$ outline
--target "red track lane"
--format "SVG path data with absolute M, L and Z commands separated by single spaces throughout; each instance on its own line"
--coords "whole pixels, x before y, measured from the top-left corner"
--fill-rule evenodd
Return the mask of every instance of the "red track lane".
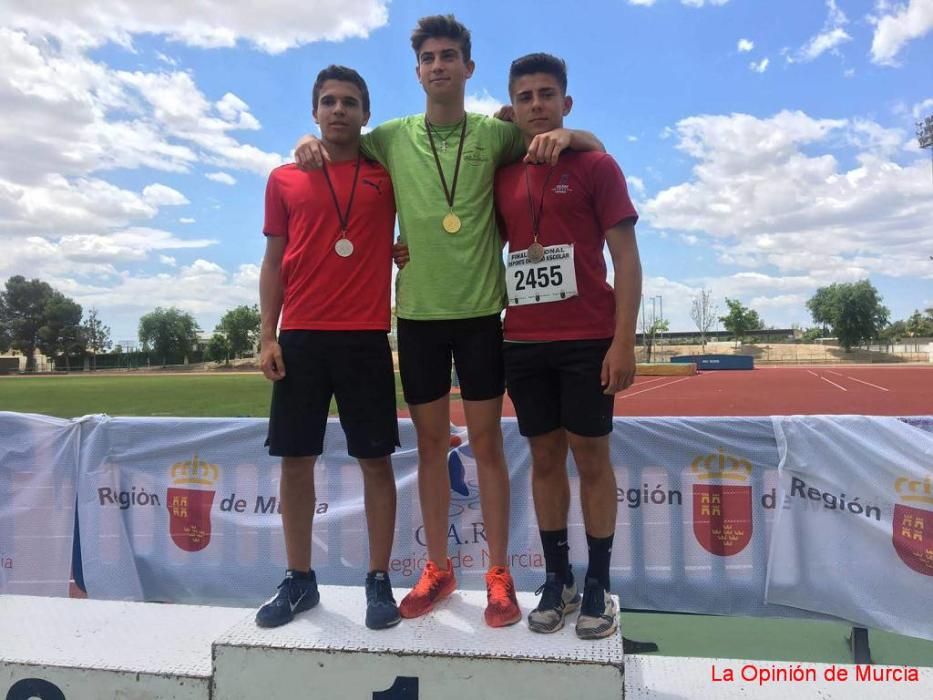
M 615 416 L 757 416 L 807 414 L 916 415 L 933 415 L 933 366 L 918 365 L 886 367 L 862 366 L 819 366 L 784 368 L 760 368 L 748 371 L 708 371 L 694 376 L 678 377 L 639 376 L 632 387 L 616 396 Z M 459 426 L 465 423 L 461 401 L 451 401 L 451 420 Z M 514 408 L 506 395 L 502 413 L 514 417 Z

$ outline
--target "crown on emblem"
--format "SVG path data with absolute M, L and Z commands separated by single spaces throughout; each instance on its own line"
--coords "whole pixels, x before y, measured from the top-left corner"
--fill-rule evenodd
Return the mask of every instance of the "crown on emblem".
M 171 470 L 171 477 L 174 484 L 184 484 L 213 485 L 217 480 L 219 476 L 219 470 L 217 465 L 208 463 L 198 459 L 197 453 L 195 452 L 193 459 L 188 461 L 179 462 L 172 465 Z
M 752 464 L 747 460 L 726 454 L 722 448 L 718 448 L 716 453 L 698 456 L 692 461 L 690 469 L 699 479 L 721 479 L 739 481 L 745 481 L 752 472 Z
M 906 477 L 901 477 L 895 480 L 895 490 L 904 502 L 919 502 L 933 505 L 933 477 L 928 476 L 923 479 L 910 479 Z

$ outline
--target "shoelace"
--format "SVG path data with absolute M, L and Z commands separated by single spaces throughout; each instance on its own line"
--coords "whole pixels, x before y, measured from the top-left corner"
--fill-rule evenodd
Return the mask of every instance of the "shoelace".
M 510 576 L 503 574 L 494 574 L 490 576 L 490 580 L 487 585 L 490 595 L 494 598 L 501 597 L 510 598 L 514 590 L 514 583 Z
M 557 580 L 551 580 L 544 583 L 535 591 L 535 595 L 541 595 L 542 597 L 538 608 L 547 609 L 552 609 L 562 607 L 563 599 L 563 583 Z
M 602 616 L 605 612 L 605 598 L 603 589 L 599 586 L 589 586 L 585 588 L 581 612 L 593 616 Z
M 412 592 L 422 595 L 429 595 L 440 586 L 440 577 L 441 573 L 439 569 L 434 567 L 427 567 L 414 588 Z
M 395 603 L 394 597 L 392 596 L 390 582 L 386 579 L 373 579 L 373 584 L 369 597 L 369 602 L 386 604 L 390 603 L 394 605 Z

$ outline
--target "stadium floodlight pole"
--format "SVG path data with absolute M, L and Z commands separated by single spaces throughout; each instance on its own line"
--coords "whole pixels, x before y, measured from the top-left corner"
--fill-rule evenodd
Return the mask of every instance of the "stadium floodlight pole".
M 933 115 L 927 117 L 922 121 L 916 123 L 917 130 L 916 133 L 919 145 L 921 149 L 931 149 L 931 166 L 933 166 Z

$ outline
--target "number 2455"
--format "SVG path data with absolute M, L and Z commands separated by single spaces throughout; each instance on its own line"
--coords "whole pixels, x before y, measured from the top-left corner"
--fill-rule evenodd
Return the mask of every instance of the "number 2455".
M 514 275 L 516 282 L 516 291 L 522 291 L 529 288 L 534 289 L 560 286 L 563 282 L 563 276 L 559 265 L 553 265 L 546 268 L 545 267 L 531 268 L 527 270 L 518 269 L 514 271 Z

